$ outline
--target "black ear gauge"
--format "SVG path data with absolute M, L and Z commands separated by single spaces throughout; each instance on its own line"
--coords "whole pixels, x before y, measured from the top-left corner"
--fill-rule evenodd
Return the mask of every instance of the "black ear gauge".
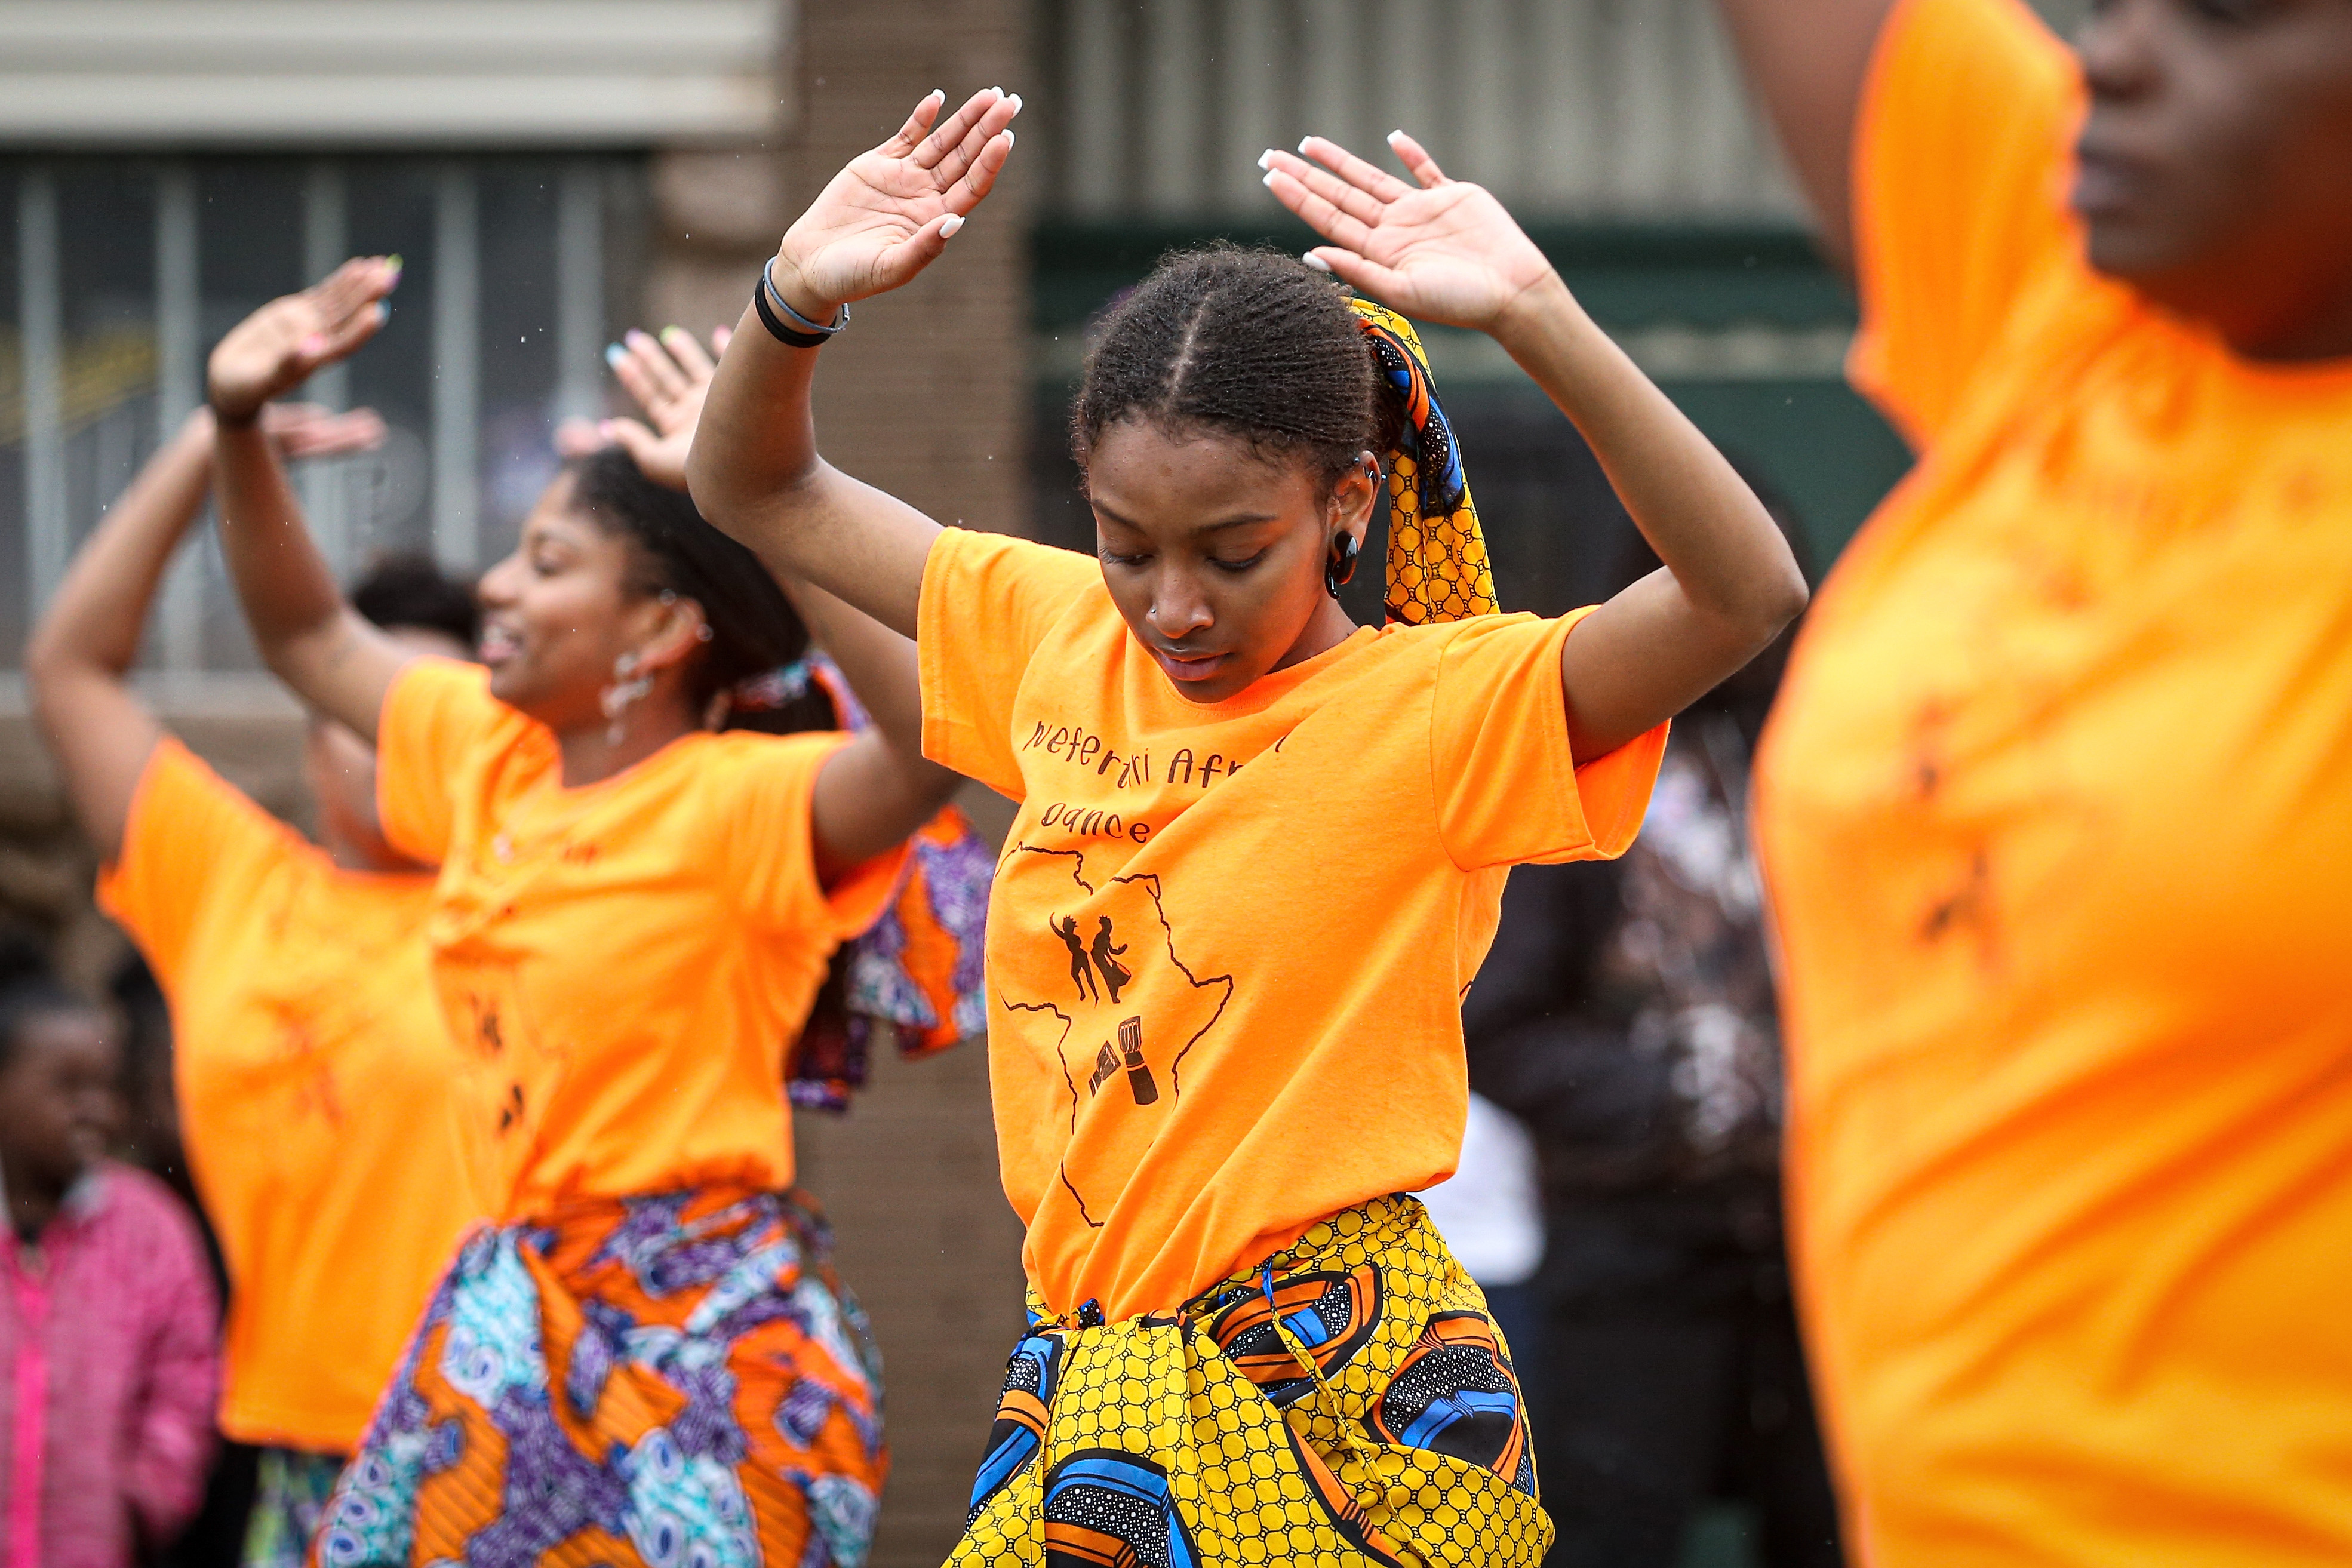
M 1350 533 L 1343 531 L 1335 536 L 1326 569 L 1327 589 L 1332 596 L 1337 597 L 1340 587 L 1352 579 L 1360 551 L 1360 542 Z

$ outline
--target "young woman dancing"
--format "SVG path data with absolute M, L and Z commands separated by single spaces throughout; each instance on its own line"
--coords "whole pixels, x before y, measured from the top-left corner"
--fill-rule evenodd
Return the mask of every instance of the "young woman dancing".
M 957 1562 L 1537 1562 L 1549 1542 L 1507 1352 L 1410 1191 L 1449 1173 L 1466 1111 L 1458 1000 L 1485 952 L 1509 865 L 1620 853 L 1637 828 L 1669 717 L 1766 645 L 1804 601 L 1804 585 L 1773 522 L 1718 455 L 1585 317 L 1540 254 L 1485 191 L 1447 180 L 1409 138 L 1393 143 L 1421 183 L 1407 186 L 1321 141 L 1266 159 L 1275 193 L 1332 240 L 1307 261 L 1225 249 L 1169 258 L 1112 313 L 1091 356 L 1072 427 L 1098 527 L 1099 560 L 936 523 L 824 464 L 813 436 L 814 352 L 854 300 L 906 283 L 941 250 L 1002 168 L 1019 100 L 986 92 L 944 121 L 928 98 L 897 137 L 845 169 L 785 237 L 721 363 L 688 468 L 700 505 L 780 571 L 804 574 L 919 641 L 927 752 L 1022 801 L 994 884 L 989 964 L 992 1075 L 1004 1185 L 1024 1221 L 1034 1328 L 1017 1350 Z M 1346 297 L 1330 274 L 1423 315 L 1492 331 L 1580 426 L 1666 566 L 1607 605 L 1555 621 L 1497 615 L 1458 458 L 1404 319 Z M 1355 627 L 1337 601 L 1386 489 L 1391 625 Z M 1082 977 L 1096 931 L 1118 965 Z
M 469 1237 L 432 1302 L 331 1504 L 315 1552 L 326 1564 L 462 1561 L 754 1563 L 855 1562 L 864 1555 L 883 1471 L 877 1363 L 860 1316 L 831 1281 L 822 1225 L 785 1192 L 793 1173 L 782 1064 L 838 943 L 877 919 L 898 884 L 906 837 L 935 813 L 955 779 L 919 756 L 912 647 L 818 593 L 804 595 L 808 628 L 768 573 L 616 447 L 576 461 L 542 495 L 514 552 L 483 577 L 482 668 L 411 657 L 362 622 L 335 591 L 257 419 L 263 403 L 372 336 L 397 268 L 373 258 L 259 310 L 222 341 L 209 364 L 225 548 L 258 643 L 274 669 L 313 706 L 375 741 L 383 829 L 396 847 L 442 866 L 427 930 L 436 991 L 478 1092 L 473 1130 L 497 1226 Z M 814 630 L 875 714 L 866 733 L 767 734 L 773 673 L 803 657 Z
M 226 1436 L 263 1449 L 245 1558 L 249 1568 L 299 1563 L 318 1518 L 462 1231 L 483 1212 L 466 1169 L 456 1113 L 459 1061 L 432 999 L 424 932 L 432 870 L 385 844 L 374 809 L 373 750 L 333 721 L 312 714 L 303 747 L 304 773 L 319 812 L 317 845 L 248 800 L 163 729 L 127 683 L 148 610 L 173 550 L 199 514 L 213 472 L 214 420 L 201 410 L 152 458 L 83 548 L 28 645 L 26 666 L 49 750 L 84 832 L 100 857 L 100 900 L 147 957 L 171 1005 L 175 1100 L 191 1168 L 231 1277 L 218 1426 Z M 476 617 L 469 590 L 414 562 L 387 563 L 357 585 L 354 605 L 389 641 L 412 652 L 464 658 Z M 264 426 L 281 451 L 298 457 L 373 444 L 383 433 L 376 416 L 272 405 Z

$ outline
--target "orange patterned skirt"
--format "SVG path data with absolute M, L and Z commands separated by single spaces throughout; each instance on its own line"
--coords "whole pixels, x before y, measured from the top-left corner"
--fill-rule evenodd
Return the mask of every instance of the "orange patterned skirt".
M 459 1562 L 478 1568 L 599 1563 L 651 1568 L 852 1568 L 865 1558 L 885 1471 L 878 1357 L 860 1310 L 831 1276 L 824 1224 L 795 1194 L 685 1192 L 587 1204 L 541 1223 L 477 1231 L 461 1247 L 333 1497 L 311 1556 L 323 1568 Z

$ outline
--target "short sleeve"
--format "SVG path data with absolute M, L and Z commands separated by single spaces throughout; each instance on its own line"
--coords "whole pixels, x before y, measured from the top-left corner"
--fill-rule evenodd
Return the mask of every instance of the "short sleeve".
M 1091 557 L 1003 535 L 949 528 L 936 541 L 927 561 L 919 605 L 918 637 L 926 756 L 1016 799 L 1024 793 L 1011 731 L 1013 705 L 1031 658 L 1055 624 L 1089 592 L 1101 592 L 1100 565 Z
M 178 980 L 185 956 L 221 900 L 250 904 L 264 875 L 310 848 L 302 838 L 220 777 L 179 742 L 167 734 L 157 742 L 138 782 L 118 859 L 100 872 L 97 890 L 100 905 L 128 931 L 169 994 Z
M 814 788 L 824 763 L 853 737 L 830 731 L 782 736 L 723 735 L 700 783 L 715 795 L 707 819 L 723 824 L 724 873 L 747 922 L 763 931 L 818 930 L 838 942 L 856 937 L 881 916 L 897 887 L 908 852 L 904 844 L 859 866 L 828 891 L 818 881 L 812 837 Z
M 1551 621 L 1523 616 L 1482 617 L 1464 624 L 1442 652 L 1433 697 L 1432 738 L 1433 780 L 1441 838 L 1456 866 L 1468 871 L 1522 863 L 1614 858 L 1629 847 L 1644 815 L 1668 733 L 1664 723 L 1593 762 L 1577 765 L 1570 752 L 1560 672 L 1561 645 L 1590 608 Z
M 447 853 L 462 767 L 469 753 L 518 738 L 530 721 L 488 694 L 488 671 L 478 666 L 428 657 L 404 668 L 386 695 L 377 734 L 379 815 L 386 840 L 404 853 L 427 863 L 438 863 Z
M 2070 253 L 2076 241 L 2063 202 L 2069 144 L 2080 98 L 2078 73 L 2068 50 L 2020 0 L 1900 0 L 1882 29 L 1857 117 L 1854 142 L 1853 221 L 1864 321 L 1848 366 L 1852 380 L 1921 448 L 1940 432 L 2036 268 Z

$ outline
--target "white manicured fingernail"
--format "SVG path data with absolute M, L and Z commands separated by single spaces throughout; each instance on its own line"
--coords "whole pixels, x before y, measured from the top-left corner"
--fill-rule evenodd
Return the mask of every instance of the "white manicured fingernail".
M 1256 162 L 1256 165 L 1262 170 L 1270 170 L 1275 154 L 1273 150 L 1269 149 L 1261 154 L 1260 158 Z
M 1274 186 L 1276 176 L 1274 172 L 1270 170 L 1262 176 L 1262 183 L 1270 189 Z
M 1303 155 L 1307 151 L 1307 143 L 1314 138 L 1310 135 L 1302 138 L 1297 151 Z
M 1400 128 L 1389 132 L 1386 140 L 1391 143 L 1404 138 L 1406 133 Z
M 1023 99 L 1019 93 L 1009 95 L 1007 100 L 1017 113 L 1023 106 Z
M 1003 133 L 1005 139 L 1009 150 L 1015 144 L 1017 140 L 1016 133 L 1008 127 Z
M 950 237 L 961 229 L 964 223 L 964 217 L 960 215 L 950 215 L 943 220 L 940 231 L 942 238 Z
M 1312 268 L 1328 274 L 1332 270 L 1327 262 L 1312 252 L 1302 255 L 1302 261 Z

